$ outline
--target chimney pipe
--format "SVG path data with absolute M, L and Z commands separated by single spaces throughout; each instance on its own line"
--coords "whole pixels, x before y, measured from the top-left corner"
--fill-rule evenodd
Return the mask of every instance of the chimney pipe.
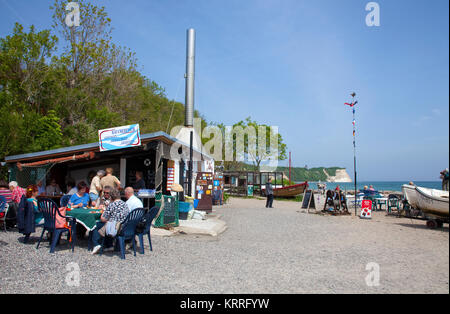
M 195 70 L 195 29 L 187 29 L 187 50 L 186 69 L 185 80 L 186 78 L 185 97 L 185 127 L 193 127 L 194 109 L 194 104 Z

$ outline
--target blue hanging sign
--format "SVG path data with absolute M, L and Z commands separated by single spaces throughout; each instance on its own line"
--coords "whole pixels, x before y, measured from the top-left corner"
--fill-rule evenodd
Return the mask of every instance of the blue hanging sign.
M 106 151 L 119 149 L 131 147 L 136 147 L 141 145 L 141 140 L 140 135 L 139 124 L 132 125 L 124 126 L 119 127 L 101 130 L 98 131 L 99 137 L 99 143 L 100 151 Z

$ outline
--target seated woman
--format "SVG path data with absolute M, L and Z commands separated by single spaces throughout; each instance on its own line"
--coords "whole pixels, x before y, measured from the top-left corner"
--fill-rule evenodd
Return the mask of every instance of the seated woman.
M 93 240 L 94 246 L 92 254 L 96 254 L 100 250 L 101 246 L 100 244 L 101 236 L 98 231 L 109 221 L 118 222 L 123 223 L 125 220 L 129 212 L 129 208 L 125 202 L 121 200 L 120 192 L 116 189 L 111 189 L 110 195 L 111 203 L 107 207 L 96 226 L 93 232 Z M 111 238 L 107 237 L 105 240 L 105 248 L 111 249 L 112 247 Z
M 27 187 L 26 191 L 26 195 L 27 201 L 32 203 L 34 208 L 35 219 L 35 224 L 39 224 L 42 223 L 43 217 L 44 219 L 42 212 L 40 212 L 38 207 L 37 196 L 39 195 L 39 191 L 37 185 L 31 185 Z
M 77 188 L 77 193 L 73 194 L 70 199 L 68 203 L 68 204 L 72 209 L 77 208 L 87 207 L 89 203 L 90 197 L 89 199 L 89 195 L 87 192 L 87 187 L 86 183 L 82 181 L 82 182 L 78 183 Z

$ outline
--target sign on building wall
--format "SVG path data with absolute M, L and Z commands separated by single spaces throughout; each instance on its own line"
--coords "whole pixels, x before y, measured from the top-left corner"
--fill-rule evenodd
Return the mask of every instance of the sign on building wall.
M 139 128 L 139 124 L 132 125 L 124 126 L 119 127 L 101 130 L 98 131 L 99 135 L 99 143 L 100 151 L 106 151 L 125 148 L 132 147 L 136 147 L 141 145 L 141 141 Z
M 207 160 L 209 161 L 204 161 L 204 172 L 209 172 L 214 173 L 214 160 Z

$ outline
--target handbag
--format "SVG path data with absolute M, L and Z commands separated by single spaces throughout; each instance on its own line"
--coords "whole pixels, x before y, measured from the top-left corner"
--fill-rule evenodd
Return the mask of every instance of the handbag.
M 106 235 L 106 224 L 104 224 L 98 231 L 98 232 L 101 237 L 105 237 Z
M 60 209 L 59 207 L 59 214 L 58 212 L 56 213 L 55 222 L 55 227 L 59 229 L 60 228 L 65 228 L 67 224 L 66 219 L 66 218 L 61 217 L 66 215 L 66 209 L 65 207 L 61 207 Z
M 107 236 L 114 237 L 119 233 L 120 233 L 122 225 L 120 222 L 113 221 L 109 221 L 103 225 L 98 231 L 101 237 L 105 237 Z

